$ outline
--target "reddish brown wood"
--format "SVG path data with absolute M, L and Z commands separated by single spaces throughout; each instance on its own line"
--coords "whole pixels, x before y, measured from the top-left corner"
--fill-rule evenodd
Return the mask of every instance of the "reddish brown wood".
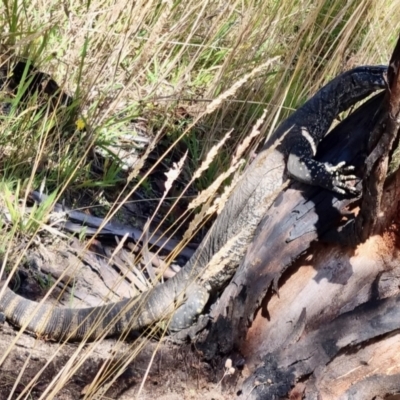
M 245 369 L 250 374 L 238 394 L 238 398 L 255 399 L 295 398 L 316 399 L 350 399 L 382 398 L 400 393 L 400 371 L 397 353 L 400 348 L 400 301 L 399 224 L 400 176 L 399 171 L 386 181 L 389 162 L 398 138 L 400 119 L 400 41 L 393 54 L 389 70 L 388 87 L 383 108 L 375 102 L 375 111 L 368 108 L 372 103 L 360 107 L 357 121 L 353 115 L 337 129 L 350 129 L 353 135 L 369 134 L 375 122 L 372 152 L 366 160 L 362 202 L 355 226 L 356 239 L 361 240 L 361 244 L 354 246 L 352 240 L 347 246 L 314 242 L 337 217 L 335 210 L 343 209 L 348 203 L 334 203 L 319 192 L 320 198 L 311 188 L 297 193 L 291 187 L 279 197 L 261 225 L 238 272 L 224 293 L 219 304 L 212 311 L 215 321 L 208 338 L 214 344 L 208 348 L 215 352 L 237 349 L 243 357 Z M 276 290 L 268 293 L 271 284 Z M 343 149 L 353 146 L 350 141 Z

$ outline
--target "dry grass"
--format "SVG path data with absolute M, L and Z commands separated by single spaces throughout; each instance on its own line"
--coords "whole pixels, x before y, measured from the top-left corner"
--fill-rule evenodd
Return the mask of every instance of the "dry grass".
M 0 165 L 3 180 L 15 192 L 37 188 L 46 176 L 46 189 L 57 192 L 54 200 L 67 190 L 95 186 L 108 188 L 118 181 L 119 168 L 112 165 L 93 183 L 88 155 L 92 145 L 119 135 L 121 124 L 130 119 L 141 117 L 150 136 L 154 137 L 153 146 L 162 134 L 175 132 L 176 142 L 183 141 L 188 145 L 188 157 L 193 157 L 192 141 L 200 145 L 199 163 L 192 171 L 196 179 L 203 178 L 209 185 L 227 169 L 233 173 L 264 138 L 255 133 L 253 141 L 244 141 L 254 126 L 266 135 L 285 117 L 319 87 L 338 73 L 359 64 L 386 64 L 399 31 L 400 3 L 388 0 L 278 1 L 159 0 L 62 2 L 58 0 L 9 1 L 3 0 L 0 9 L 2 47 L 20 56 L 29 57 L 40 70 L 47 72 L 68 92 L 76 98 L 87 128 L 86 132 L 75 131 L 65 139 L 53 111 L 37 109 L 32 103 L 24 112 L 15 112 L 1 121 L 2 128 Z M 145 341 L 132 343 L 130 352 L 111 365 L 105 365 L 84 395 L 85 399 L 99 398 L 138 353 Z M 53 400 L 80 366 L 101 344 L 101 340 L 95 343 L 78 345 L 73 356 L 39 398 Z M 132 184 L 148 155 L 147 151 L 130 175 L 109 214 L 110 219 L 150 172 L 143 173 L 141 182 Z M 14 230 L 4 236 L 2 250 L 7 261 L 7 244 L 26 227 L 19 218 L 12 203 L 8 200 L 8 208 L 14 211 Z M 192 117 L 187 127 L 178 128 L 175 109 L 184 108 Z M 28 399 L 36 380 L 32 380 L 18 395 L 10 398 Z M 199 215 L 205 215 L 218 190 L 213 185 L 211 197 L 207 195 L 201 203 L 208 204 Z M 247 151 L 240 147 L 240 154 L 229 169 L 231 159 L 241 142 L 246 143 Z M 33 236 L 41 224 L 30 221 L 29 234 Z M 142 336 L 150 339 L 157 330 L 152 328 Z M 231 131 L 230 138 L 223 145 L 218 143 Z M 51 171 L 40 168 L 45 161 L 51 165 Z M 199 228 L 191 224 L 191 233 Z M 49 365 L 56 357 L 57 352 L 48 361 Z M 13 264 L 15 270 L 22 256 Z M 39 221 L 47 211 L 41 210 Z M 193 220 L 205 223 L 203 217 Z

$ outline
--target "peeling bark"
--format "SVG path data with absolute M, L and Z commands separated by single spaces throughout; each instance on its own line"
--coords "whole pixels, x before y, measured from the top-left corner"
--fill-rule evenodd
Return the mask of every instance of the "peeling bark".
M 255 313 L 262 305 L 262 301 L 271 286 L 274 293 L 278 293 L 280 280 L 285 271 L 302 254 L 308 250 L 312 242 L 316 240 L 338 225 L 343 217 L 341 212 L 353 203 L 354 199 L 340 197 L 331 192 L 308 186 L 294 183 L 290 188 L 280 194 L 261 223 L 243 261 L 230 284 L 225 290 L 218 304 L 211 313 L 214 322 L 207 343 L 207 356 L 211 357 L 218 352 L 227 353 L 234 347 L 240 347 Z M 378 95 L 343 122 L 329 135 L 323 147 L 330 150 L 323 152 L 323 159 L 336 163 L 344 160 L 361 167 L 363 160 L 362 155 L 366 149 L 369 131 L 374 120 L 378 118 L 374 111 L 380 106 L 383 96 Z M 227 338 L 226 331 L 231 332 L 231 338 Z
M 213 322 L 202 348 L 207 357 L 238 352 L 244 360 L 245 368 L 250 373 L 238 394 L 239 399 L 275 399 L 282 398 L 329 399 L 374 399 L 400 394 L 399 364 L 400 336 L 400 295 L 399 228 L 400 173 L 395 172 L 387 179 L 391 159 L 399 142 L 398 135 L 400 124 L 400 40 L 391 59 L 388 77 L 388 90 L 362 106 L 335 129 L 326 140 L 327 151 L 323 156 L 334 162 L 345 160 L 360 167 L 364 165 L 361 208 L 352 200 L 339 198 L 328 192 L 295 184 L 280 195 L 263 220 L 241 266 L 211 313 Z M 329 233 L 347 220 L 339 244 L 326 244 L 316 240 L 338 237 Z M 335 158 L 335 144 L 339 153 L 341 158 Z M 347 138 L 345 132 L 352 132 Z M 366 149 L 370 155 L 365 158 Z

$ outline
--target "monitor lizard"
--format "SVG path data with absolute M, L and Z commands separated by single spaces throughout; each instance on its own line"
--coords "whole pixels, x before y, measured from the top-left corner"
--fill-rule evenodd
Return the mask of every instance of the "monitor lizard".
M 222 211 L 194 254 L 178 274 L 171 279 L 133 299 L 128 299 L 96 307 L 76 309 L 55 307 L 26 300 L 5 286 L 0 299 L 0 310 L 10 322 L 18 326 L 27 325 L 26 330 L 47 338 L 72 340 L 97 339 L 106 330 L 108 336 L 145 327 L 160 320 L 173 313 L 169 326 L 171 330 L 176 331 L 188 327 L 202 310 L 211 292 L 219 290 L 232 276 L 253 237 L 258 224 L 282 188 L 289 178 L 344 194 L 354 194 L 355 190 L 349 181 L 354 180 L 353 167 L 341 163 L 334 165 L 319 162 L 314 159 L 319 143 L 327 133 L 333 121 L 339 114 L 377 90 L 385 88 L 387 67 L 383 66 L 365 66 L 352 69 L 338 76 L 323 87 L 279 126 L 241 177 Z

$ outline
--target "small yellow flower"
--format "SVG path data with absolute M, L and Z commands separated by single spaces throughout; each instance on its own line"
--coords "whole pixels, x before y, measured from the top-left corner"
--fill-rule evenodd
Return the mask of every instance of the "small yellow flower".
M 75 123 L 77 130 L 82 131 L 85 127 L 86 126 L 84 120 L 81 118 L 79 118 Z

